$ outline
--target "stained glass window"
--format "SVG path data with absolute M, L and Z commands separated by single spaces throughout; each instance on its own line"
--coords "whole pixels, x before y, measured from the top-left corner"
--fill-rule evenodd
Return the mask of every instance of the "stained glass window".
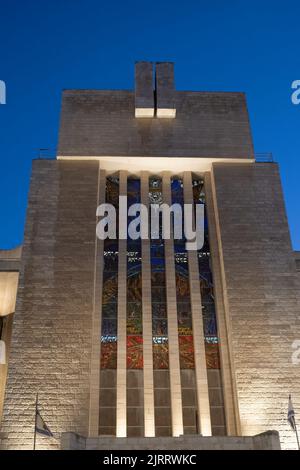
M 104 261 L 104 273 L 113 272 L 117 273 L 118 267 L 118 248 L 116 240 L 112 240 L 110 241 L 114 243 L 108 243 L 111 242 L 107 239 L 105 242 Z
M 178 303 L 178 331 L 179 335 L 192 335 L 192 321 L 190 309 L 190 305 L 189 303 L 185 304 L 184 303 L 180 303 L 179 305 Z
M 143 367 L 143 337 L 138 335 L 130 336 L 128 334 L 127 339 L 127 368 L 130 369 L 142 369 Z
M 162 204 L 162 189 L 161 178 L 153 176 L 149 178 L 149 200 L 150 204 Z
M 127 306 L 127 334 L 130 335 L 141 335 L 142 333 L 142 304 L 139 302 L 133 303 L 135 302 L 129 302 Z
M 181 369 L 194 369 L 195 367 L 194 356 L 193 335 L 186 336 L 188 335 L 179 335 L 179 339 L 180 361 L 180 365 Z
M 154 369 L 168 369 L 168 340 L 167 336 L 168 332 L 166 296 L 165 270 L 164 247 L 164 242 L 161 231 L 161 223 L 160 221 L 159 234 L 159 239 L 152 239 L 150 244 L 151 260 L 151 289 L 152 311 L 153 352 Z M 151 177 L 149 180 L 149 204 L 162 204 L 162 180 L 158 177 Z
M 169 356 L 168 337 L 166 336 L 153 336 L 153 366 L 154 370 L 157 369 L 168 369 L 169 367 Z
M 104 306 L 109 303 L 116 303 L 117 301 L 118 289 L 118 279 L 117 272 L 104 272 L 103 275 L 103 304 Z
M 104 261 L 103 274 L 102 297 L 102 314 L 101 337 L 101 369 L 116 369 L 117 365 L 117 312 L 118 290 L 118 240 L 105 239 L 104 242 Z M 110 176 L 106 180 L 106 202 L 113 204 L 116 209 L 118 208 L 119 185 L 119 181 L 117 177 Z
M 167 319 L 167 308 L 165 300 L 164 302 L 153 302 L 152 305 L 152 310 L 153 318 L 163 318 Z
M 206 365 L 208 369 L 220 369 L 219 347 L 218 342 L 218 338 L 215 336 L 206 336 L 205 341 L 206 361 Z
M 127 239 L 127 369 L 138 369 L 142 368 L 143 362 L 142 325 L 142 279 L 141 256 L 141 239 L 133 240 L 129 236 Z M 128 208 L 133 204 L 140 203 L 140 179 L 128 178 L 127 183 L 127 200 Z M 128 226 L 135 217 L 128 216 Z
M 119 177 L 109 176 L 106 180 L 106 202 L 112 204 L 116 209 L 119 205 Z
M 108 336 L 102 336 L 101 343 L 101 369 L 116 369 L 117 367 L 117 338 L 110 335 Z
M 189 276 L 188 259 L 185 243 L 186 241 L 184 237 L 178 240 L 174 239 L 175 266 L 176 284 L 177 311 L 178 319 L 179 348 L 180 362 L 181 369 L 194 369 L 194 351 L 192 331 L 192 318 L 190 298 Z M 181 178 L 175 177 L 171 181 L 172 204 L 180 204 L 182 208 L 182 213 L 184 213 L 184 205 L 183 182 Z
M 168 330 L 167 325 L 167 319 L 165 318 L 159 318 L 155 317 L 153 320 L 153 332 L 158 335 L 167 335 Z
M 203 180 L 198 178 L 193 180 L 193 188 L 194 202 L 204 204 L 204 214 L 205 218 L 204 227 L 204 246 L 198 253 L 198 260 L 202 306 L 203 324 L 205 340 L 206 362 L 209 369 L 220 369 L 218 337 L 217 324 L 214 296 L 214 291 L 213 280 L 210 261 L 210 249 L 208 233 L 208 224 L 205 200 L 205 189 Z

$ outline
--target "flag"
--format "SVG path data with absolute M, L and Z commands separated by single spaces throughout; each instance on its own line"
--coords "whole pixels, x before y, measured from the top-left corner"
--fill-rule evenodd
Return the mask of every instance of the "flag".
M 35 430 L 37 433 L 42 434 L 49 437 L 53 437 L 53 435 L 52 433 L 41 416 L 39 411 L 40 410 L 36 409 L 36 423 Z
M 296 431 L 295 415 L 291 398 L 291 395 L 289 395 L 288 412 L 288 416 L 287 418 L 293 430 Z

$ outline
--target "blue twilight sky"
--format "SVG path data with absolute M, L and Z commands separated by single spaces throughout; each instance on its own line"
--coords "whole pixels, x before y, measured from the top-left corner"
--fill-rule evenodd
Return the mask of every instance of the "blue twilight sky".
M 272 152 L 280 166 L 286 204 L 294 249 L 300 250 L 300 152 L 300 107 L 291 103 L 291 82 L 300 78 L 300 4 L 298 0 L 184 0 L 150 1 L 52 0 L 0 0 L 0 79 L 7 83 L 7 104 L 0 107 L 0 248 L 10 248 L 22 242 L 31 160 L 37 156 L 36 149 L 42 147 L 56 149 L 61 90 L 65 88 L 133 89 L 134 65 L 135 60 L 175 61 L 175 76 L 177 90 L 246 91 L 256 152 Z

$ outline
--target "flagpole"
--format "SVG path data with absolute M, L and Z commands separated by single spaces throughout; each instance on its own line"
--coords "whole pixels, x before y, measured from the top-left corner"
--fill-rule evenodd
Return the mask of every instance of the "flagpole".
M 295 426 L 295 430 L 298 447 L 298 450 L 300 450 L 299 438 L 298 433 L 296 422 L 294 417 Z
M 38 403 L 38 391 L 36 395 L 35 410 L 35 420 L 34 433 L 34 437 L 33 450 L 36 450 L 36 436 L 37 420 Z
M 296 435 L 298 450 L 300 450 L 299 438 L 298 433 L 295 416 L 295 414 L 291 398 L 291 393 L 289 396 L 288 416 L 288 420 L 292 428 Z

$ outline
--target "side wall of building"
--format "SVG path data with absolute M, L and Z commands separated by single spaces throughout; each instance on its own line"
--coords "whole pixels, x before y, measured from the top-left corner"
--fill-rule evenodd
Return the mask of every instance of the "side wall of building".
M 94 277 L 95 227 L 98 184 L 98 162 L 65 162 L 37 160 L 33 164 L 27 219 L 16 311 L 14 320 L 10 359 L 2 426 L 2 448 L 31 449 L 33 444 L 36 393 L 39 392 L 39 408 L 43 418 L 59 441 L 61 431 L 73 430 L 86 436 L 88 427 L 89 383 Z M 58 444 L 57 440 L 38 438 L 37 447 L 41 444 L 55 448 Z
M 294 255 L 292 251 L 278 168 L 277 164 L 252 164 L 246 165 L 217 163 L 213 165 L 212 179 L 213 195 L 217 221 L 218 241 L 221 255 L 222 277 L 227 326 L 230 336 L 232 364 L 236 382 L 238 403 L 242 435 L 252 435 L 271 429 L 279 430 L 283 448 L 296 448 L 295 436 L 286 419 L 289 392 L 293 395 L 295 408 L 300 410 L 300 364 L 292 364 L 293 342 L 300 339 L 300 298 L 297 286 L 297 276 Z
M 11 336 L 14 312 L 15 312 L 16 298 L 19 274 L 19 265 L 22 248 L 19 247 L 11 250 L 0 250 L 0 338 L 1 342 L 0 347 L 0 425 L 1 423 L 3 406 L 6 383 L 10 346 Z
M 299 285 L 300 287 L 300 251 L 295 251 L 294 254 L 295 261 L 296 265 L 296 269 L 298 278 Z

